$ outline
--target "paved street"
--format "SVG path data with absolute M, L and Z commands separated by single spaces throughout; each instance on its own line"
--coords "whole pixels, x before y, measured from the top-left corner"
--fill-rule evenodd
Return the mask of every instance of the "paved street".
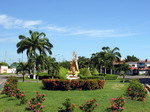
M 141 76 L 135 75 L 137 76 L 127 76 L 124 78 L 132 79 L 136 78 L 140 80 L 141 83 L 146 84 L 150 84 L 150 76 Z
M 136 78 L 140 80 L 141 83 L 145 84 L 149 84 L 150 86 L 150 76 L 127 76 L 124 78 L 132 79 Z M 10 75 L 0 75 L 0 91 L 2 87 L 2 83 L 4 83 Z M 17 75 L 15 74 L 14 76 L 14 74 L 11 76 L 22 77 L 22 75 Z M 32 81 L 26 80 L 24 81 L 27 82 L 36 82 L 38 81 L 34 81 L 30 80 Z M 40 81 L 39 81 L 37 82 L 42 82 Z M 119 77 L 120 77 L 120 76 L 119 75 Z

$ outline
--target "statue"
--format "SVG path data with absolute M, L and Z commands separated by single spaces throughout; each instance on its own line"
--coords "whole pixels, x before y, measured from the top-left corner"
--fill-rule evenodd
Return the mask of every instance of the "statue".
M 70 71 L 71 73 L 70 74 L 74 75 L 78 75 L 79 71 L 78 64 L 77 60 L 78 62 L 78 57 L 76 52 L 74 50 L 73 55 L 73 57 L 71 63 Z

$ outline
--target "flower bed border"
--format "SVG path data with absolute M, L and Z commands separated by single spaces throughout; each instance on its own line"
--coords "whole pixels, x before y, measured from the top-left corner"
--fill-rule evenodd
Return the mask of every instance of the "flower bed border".
M 77 80 L 71 80 L 55 79 L 43 79 L 42 82 L 45 89 L 50 90 L 89 90 L 102 89 L 104 86 L 104 82 L 106 81 L 102 80 L 91 79 L 85 80 L 79 80 L 81 79 Z

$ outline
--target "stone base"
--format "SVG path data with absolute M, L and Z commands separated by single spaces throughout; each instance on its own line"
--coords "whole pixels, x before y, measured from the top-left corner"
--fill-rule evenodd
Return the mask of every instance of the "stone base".
M 74 75 L 67 75 L 67 79 L 73 80 L 74 79 L 79 79 L 79 77 Z

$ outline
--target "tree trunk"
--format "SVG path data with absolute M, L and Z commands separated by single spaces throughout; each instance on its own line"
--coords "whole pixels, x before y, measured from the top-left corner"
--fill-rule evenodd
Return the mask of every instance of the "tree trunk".
M 25 76 L 24 78 L 25 73 L 22 73 L 23 77 L 23 83 L 25 79 Z
M 111 70 L 111 75 L 112 73 L 112 68 Z
M 36 64 L 34 64 L 33 73 L 33 79 L 36 79 L 36 73 L 35 75 L 36 69 Z
M 106 75 L 106 68 L 103 69 L 105 69 L 104 72 Z
M 125 81 L 125 74 L 123 74 L 123 84 Z

